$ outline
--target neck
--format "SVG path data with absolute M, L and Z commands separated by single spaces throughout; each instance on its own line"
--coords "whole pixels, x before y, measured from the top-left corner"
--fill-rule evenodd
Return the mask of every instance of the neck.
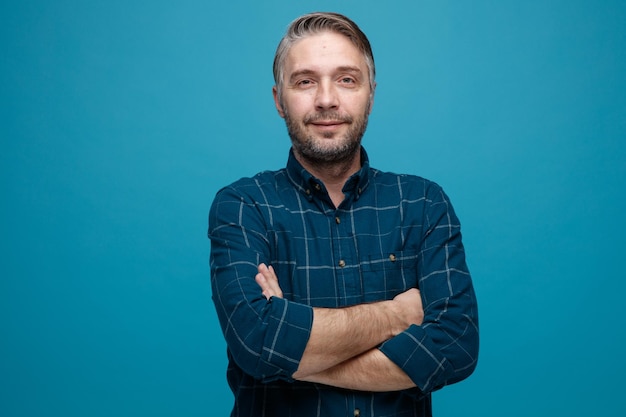
M 317 178 L 320 179 L 328 191 L 330 197 L 337 208 L 344 199 L 344 195 L 342 190 L 347 180 L 361 168 L 361 150 L 359 146 L 351 157 L 341 161 L 332 162 L 322 161 L 313 161 L 308 159 L 294 150 L 294 154 L 296 158 L 304 168 Z

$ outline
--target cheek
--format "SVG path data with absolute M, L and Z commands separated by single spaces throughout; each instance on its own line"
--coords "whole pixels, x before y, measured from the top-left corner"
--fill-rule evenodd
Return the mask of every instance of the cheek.
M 283 107 L 288 114 L 293 118 L 300 118 L 308 113 L 312 108 L 310 105 L 309 100 L 305 100 L 307 99 L 302 97 L 293 98 L 293 97 L 288 99 L 283 102 Z
M 361 114 L 367 112 L 371 109 L 372 99 L 371 95 L 369 91 L 362 91 L 345 97 L 343 102 L 344 108 L 349 111 L 353 114 Z

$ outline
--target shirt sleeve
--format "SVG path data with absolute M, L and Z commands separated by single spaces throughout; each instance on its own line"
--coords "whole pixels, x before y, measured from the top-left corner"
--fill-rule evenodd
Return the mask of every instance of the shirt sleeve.
M 211 253 L 210 257 L 212 296 L 223 333 L 232 358 L 244 372 L 261 381 L 268 382 L 279 379 L 291 381 L 291 375 L 296 371 L 309 338 L 313 319 L 313 312 L 311 307 L 274 297 L 267 301 L 255 280 L 258 264 L 270 262 L 270 246 L 267 238 L 265 222 L 261 207 L 249 196 L 230 186 L 218 192 L 210 210 L 208 235 L 211 241 Z
M 422 393 L 428 393 L 445 385 L 460 381 L 470 375 L 476 367 L 478 354 L 478 322 L 477 303 L 470 275 L 466 263 L 459 222 L 449 201 L 443 190 L 435 184 L 431 184 L 426 193 L 427 205 L 424 222 L 426 231 L 421 242 L 418 263 L 418 280 L 424 308 L 424 320 L 421 326 L 415 325 L 381 345 L 380 350 L 396 364 L 405 371 Z

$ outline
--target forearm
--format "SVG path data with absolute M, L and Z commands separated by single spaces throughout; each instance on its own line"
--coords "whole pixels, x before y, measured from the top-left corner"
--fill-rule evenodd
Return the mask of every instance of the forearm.
M 313 313 L 313 324 L 310 338 L 305 349 L 297 371 L 292 375 L 296 379 L 305 378 L 310 375 L 319 373 L 346 361 L 369 350 L 403 330 L 402 328 L 394 328 L 393 311 L 390 300 L 375 303 L 359 305 L 351 307 L 338 309 L 314 308 Z
M 420 293 L 417 289 L 410 289 L 391 300 L 382 301 L 343 308 L 314 308 L 311 332 L 298 367 L 292 377 L 299 379 L 324 371 L 374 348 L 383 342 L 399 334 L 413 324 L 421 324 L 423 317 Z M 256 280 L 266 298 L 277 297 L 282 298 L 283 295 L 273 268 L 260 264 Z
M 388 358 L 379 349 L 374 348 L 356 357 L 352 358 L 333 367 L 316 374 L 313 374 L 301 379 L 303 381 L 319 383 L 341 388 L 363 391 L 372 391 L 383 392 L 403 390 L 415 387 L 415 383 L 410 379 L 406 373 Z

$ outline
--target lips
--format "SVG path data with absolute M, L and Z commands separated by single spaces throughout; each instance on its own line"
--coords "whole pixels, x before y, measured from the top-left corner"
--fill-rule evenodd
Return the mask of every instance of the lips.
M 308 116 L 310 117 L 305 118 L 304 123 L 319 126 L 333 126 L 352 123 L 352 118 L 348 115 L 344 115 L 337 112 L 321 112 Z
M 311 124 L 319 126 L 333 126 L 340 125 L 344 123 L 343 121 L 314 121 L 316 122 L 311 122 Z

